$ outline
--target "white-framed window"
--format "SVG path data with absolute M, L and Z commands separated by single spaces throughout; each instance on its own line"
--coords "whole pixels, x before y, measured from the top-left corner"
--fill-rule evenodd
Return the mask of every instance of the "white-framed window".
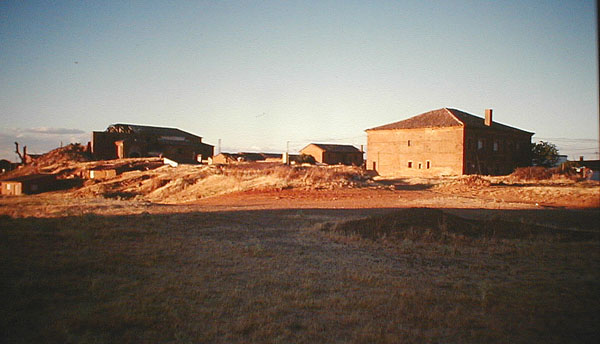
M 412 168 L 413 162 L 412 161 L 408 161 L 408 165 L 407 163 L 408 168 Z
M 420 161 L 418 164 L 418 169 L 422 169 L 422 164 Z

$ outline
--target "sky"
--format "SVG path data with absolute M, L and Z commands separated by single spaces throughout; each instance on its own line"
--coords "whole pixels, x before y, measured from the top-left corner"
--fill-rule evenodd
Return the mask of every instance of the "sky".
M 0 158 L 17 161 L 13 142 L 28 146 L 29 153 L 42 153 L 71 142 L 88 143 L 92 131 L 102 131 L 115 122 L 174 127 L 202 136 L 204 141 L 226 152 L 252 151 L 275 152 L 295 152 L 311 142 L 366 144 L 365 129 L 405 119 L 441 107 L 455 108 L 483 117 L 485 108 L 493 108 L 495 121 L 536 133 L 532 140 L 554 142 L 571 159 L 598 159 L 599 113 L 597 26 L 595 1 L 200 1 L 16 1 L 0 1 Z

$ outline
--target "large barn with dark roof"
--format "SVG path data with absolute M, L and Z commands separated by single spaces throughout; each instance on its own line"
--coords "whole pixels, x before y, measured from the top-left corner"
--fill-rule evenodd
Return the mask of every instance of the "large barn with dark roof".
M 164 156 L 181 163 L 195 163 L 213 156 L 214 146 L 202 142 L 202 137 L 174 128 L 127 124 L 113 124 L 103 132 L 93 132 L 92 143 L 92 152 L 95 158 L 105 160 L 121 158 Z
M 485 119 L 453 108 L 443 108 L 424 113 L 398 122 L 367 129 L 367 168 L 383 175 L 442 175 L 487 174 L 494 175 L 509 174 L 517 167 L 530 165 L 531 161 L 530 149 L 532 133 L 492 121 L 492 109 L 486 109 Z

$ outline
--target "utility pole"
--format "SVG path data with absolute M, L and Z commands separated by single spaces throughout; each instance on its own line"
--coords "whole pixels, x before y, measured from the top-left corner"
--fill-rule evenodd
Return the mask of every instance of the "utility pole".
M 218 153 L 216 154 L 220 154 L 221 152 L 221 140 L 219 137 L 218 142 Z

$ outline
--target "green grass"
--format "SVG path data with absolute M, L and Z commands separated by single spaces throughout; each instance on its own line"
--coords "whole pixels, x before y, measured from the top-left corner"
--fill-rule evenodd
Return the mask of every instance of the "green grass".
M 162 342 L 189 343 L 204 342 L 231 343 L 237 342 L 302 343 L 329 342 L 354 343 L 493 342 L 597 342 L 600 337 L 600 302 L 599 241 L 594 237 L 573 237 L 551 231 L 538 235 L 513 235 L 524 229 L 523 221 L 512 224 L 520 231 L 506 229 L 506 235 L 474 235 L 482 223 L 418 209 L 377 219 L 383 229 L 390 217 L 397 222 L 382 236 L 370 221 L 347 222 L 372 211 L 306 210 L 295 210 L 105 216 L 89 214 L 51 218 L 0 218 L 0 288 L 0 330 L 2 342 L 19 343 L 44 342 L 67 343 Z M 397 233 L 402 222 L 421 224 Z M 495 224 L 511 225 L 493 217 Z

